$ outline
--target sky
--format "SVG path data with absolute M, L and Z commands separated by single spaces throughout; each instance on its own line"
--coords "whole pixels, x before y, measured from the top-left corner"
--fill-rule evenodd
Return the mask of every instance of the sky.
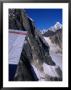
M 28 16 L 32 18 L 34 21 L 36 28 L 40 30 L 47 29 L 52 26 L 57 22 L 60 22 L 62 25 L 62 9 L 25 9 L 27 14 L 28 14 Z

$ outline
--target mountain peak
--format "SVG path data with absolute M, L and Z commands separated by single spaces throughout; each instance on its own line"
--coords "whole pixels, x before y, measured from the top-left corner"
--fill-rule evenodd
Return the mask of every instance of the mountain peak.
M 54 31 L 54 33 L 57 29 L 58 30 L 62 28 L 62 24 L 59 22 L 57 22 L 47 30 Z
M 60 22 L 56 22 L 56 24 L 54 26 L 55 30 L 61 29 L 62 28 L 62 24 Z
M 43 34 L 47 32 L 48 30 L 51 31 L 55 32 L 60 29 L 62 29 L 62 24 L 60 22 L 56 22 L 54 25 L 47 29 L 45 29 L 41 30 L 42 35 Z

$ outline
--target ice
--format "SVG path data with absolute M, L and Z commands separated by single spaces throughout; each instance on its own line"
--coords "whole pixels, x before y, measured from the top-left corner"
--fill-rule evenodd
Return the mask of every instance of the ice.
M 62 54 L 60 53 L 56 53 L 59 49 L 59 47 L 55 44 L 53 44 L 49 38 L 50 37 L 44 37 L 44 38 L 49 45 L 50 47 L 50 55 L 52 58 L 52 59 L 56 64 L 57 65 L 61 68 L 62 71 Z

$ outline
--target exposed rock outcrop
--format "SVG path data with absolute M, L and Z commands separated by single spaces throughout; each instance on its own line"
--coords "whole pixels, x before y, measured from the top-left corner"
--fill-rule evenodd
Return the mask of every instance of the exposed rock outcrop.
M 24 30 L 25 32 L 25 29 L 23 25 L 22 12 L 20 12 L 24 10 L 16 9 L 9 9 L 9 29 L 20 30 Z

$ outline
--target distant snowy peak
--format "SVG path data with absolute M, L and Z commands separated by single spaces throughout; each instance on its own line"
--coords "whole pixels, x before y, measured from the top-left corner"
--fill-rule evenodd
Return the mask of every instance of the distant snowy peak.
M 62 28 L 62 24 L 58 22 L 56 22 L 56 24 L 54 26 L 55 29 L 57 30 Z
M 54 25 L 47 29 L 40 30 L 42 34 L 46 33 L 48 30 L 51 31 L 56 32 L 58 30 L 62 29 L 62 24 L 60 22 L 56 22 Z
M 49 30 L 54 31 L 61 29 L 62 29 L 62 24 L 60 22 L 56 22 L 56 24 L 50 27 Z
M 43 35 L 46 31 L 47 33 L 47 29 L 40 30 L 40 31 Z

